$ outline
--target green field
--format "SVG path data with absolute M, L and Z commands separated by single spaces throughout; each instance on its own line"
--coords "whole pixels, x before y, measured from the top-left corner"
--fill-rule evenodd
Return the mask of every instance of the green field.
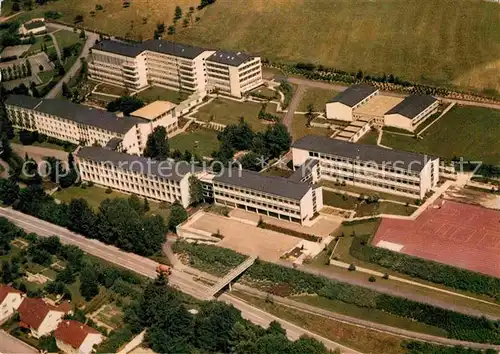
M 60 30 L 53 33 L 56 39 L 58 45 L 61 51 L 62 51 L 63 48 L 68 47 L 79 42 L 83 42 L 83 41 L 79 36 L 80 32 L 73 32 L 64 30 Z
M 298 107 L 297 111 L 302 112 L 306 112 L 309 104 L 313 104 L 313 110 L 316 112 L 324 111 L 326 108 L 326 103 L 331 99 L 339 93 L 333 90 L 327 90 L 319 88 L 315 88 L 309 87 L 304 94 L 302 99 Z
M 500 110 L 496 110 L 477 107 L 455 107 L 422 134 L 422 140 L 411 137 L 392 134 L 384 132 L 381 143 L 392 148 L 440 156 L 445 158 L 462 157 L 466 160 L 479 160 L 489 164 L 500 164 Z
M 295 114 L 293 118 L 292 125 L 292 137 L 294 141 L 295 141 L 305 136 L 309 135 L 326 136 L 331 136 L 334 131 L 327 128 L 313 127 L 306 127 L 307 120 L 307 116 L 300 114 Z
M 210 129 L 199 128 L 193 131 L 181 133 L 169 139 L 169 145 L 171 150 L 179 149 L 183 153 L 187 150 L 198 154 L 202 156 L 211 156 L 211 153 L 219 149 L 219 142 L 217 139 L 217 132 Z
M 490 87 L 500 91 L 500 25 L 498 4 L 474 0 L 444 0 L 336 0 L 318 0 L 314 1 L 296 0 L 265 2 L 261 0 L 218 0 L 213 6 L 209 7 L 197 24 L 176 34 L 176 40 L 184 41 L 210 47 L 249 51 L 273 60 L 312 62 L 353 72 L 360 69 L 370 74 L 392 73 L 400 77 L 425 83 L 447 84 L 452 83 L 484 89 Z M 232 35 L 227 35 L 229 27 Z
M 163 88 L 154 86 L 148 88 L 145 90 L 138 93 L 137 97 L 148 103 L 159 100 L 169 101 L 176 104 L 180 103 L 189 97 L 189 94 L 185 92 L 181 92 L 170 90 Z
M 226 99 L 216 98 L 215 100 L 199 108 L 199 111 L 194 114 L 197 119 L 206 122 L 213 121 L 224 125 L 237 124 L 240 118 L 242 116 L 254 131 L 264 131 L 269 126 L 264 121 L 258 118 L 258 114 L 261 108 L 261 104 L 250 102 L 239 102 Z M 266 112 L 276 115 L 276 104 L 269 103 L 267 105 Z

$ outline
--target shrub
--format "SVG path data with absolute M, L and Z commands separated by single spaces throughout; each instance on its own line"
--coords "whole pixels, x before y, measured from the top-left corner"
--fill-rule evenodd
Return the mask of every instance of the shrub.
M 368 282 L 376 282 L 376 278 L 374 276 L 370 276 L 368 280 L 370 281 Z
M 349 271 L 355 271 L 356 270 L 356 266 L 354 264 L 350 264 L 348 268 Z

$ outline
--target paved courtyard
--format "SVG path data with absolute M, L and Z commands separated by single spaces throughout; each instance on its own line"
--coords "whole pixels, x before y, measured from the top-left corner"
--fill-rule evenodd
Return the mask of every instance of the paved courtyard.
M 282 254 L 290 250 L 301 242 L 301 239 L 283 234 L 267 230 L 242 222 L 219 215 L 210 213 L 206 213 L 188 226 L 191 228 L 211 233 L 215 233 L 219 231 L 224 238 L 218 244 L 218 246 L 232 249 L 236 251 L 247 255 L 256 256 L 267 261 L 275 261 L 279 259 Z

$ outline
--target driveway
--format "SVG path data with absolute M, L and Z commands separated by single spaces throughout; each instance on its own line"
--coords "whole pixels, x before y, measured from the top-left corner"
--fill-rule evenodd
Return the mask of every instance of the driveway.
M 90 53 L 90 49 L 95 43 L 99 38 L 97 34 L 93 32 L 86 31 L 87 38 L 82 50 L 79 56 L 71 68 L 67 71 L 63 77 L 52 89 L 44 98 L 55 98 L 61 93 L 62 87 L 63 82 L 69 82 L 71 78 L 78 74 L 81 67 L 81 59 L 84 58 L 86 59 Z M 73 28 L 67 26 L 51 23 L 47 27 L 58 29 L 70 30 L 72 32 Z
M 11 354 L 24 354 L 39 353 L 39 351 L 18 339 L 5 332 L 2 330 L 0 330 L 0 353 Z
M 298 107 L 306 90 L 305 86 L 299 85 L 293 96 L 291 101 L 288 107 L 287 108 L 287 112 L 284 117 L 282 121 L 282 122 L 287 128 L 290 133 L 292 132 L 292 125 L 294 114 Z M 292 81 L 289 79 L 290 82 L 294 82 Z

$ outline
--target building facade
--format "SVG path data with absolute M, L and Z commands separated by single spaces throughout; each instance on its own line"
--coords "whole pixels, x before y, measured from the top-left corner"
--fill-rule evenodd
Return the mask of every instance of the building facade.
M 9 286 L 0 284 L 0 325 L 14 314 L 21 304 L 25 297 L 25 294 L 20 291 Z
M 365 104 L 379 94 L 379 90 L 372 86 L 365 84 L 357 84 L 350 87 L 337 95 L 326 104 L 326 118 L 331 119 L 347 121 L 351 121 L 355 119 L 353 115 L 354 110 Z
M 103 342 L 103 336 L 97 330 L 82 323 L 72 320 L 62 320 L 59 324 L 54 333 L 57 347 L 64 353 L 69 354 L 89 354 L 93 352 L 93 347 Z
M 220 93 L 236 97 L 242 97 L 243 94 L 263 84 L 262 75 L 262 66 L 260 57 L 255 57 L 239 52 L 217 51 L 206 60 L 206 68 L 208 80 L 208 85 L 210 89 L 217 89 Z
M 81 180 L 85 182 L 92 182 L 100 186 L 110 188 L 124 193 L 133 194 L 160 202 L 173 203 L 178 200 L 185 208 L 190 204 L 189 178 L 195 171 L 185 162 L 158 161 L 114 151 L 98 147 L 81 147 L 75 151 L 75 158 L 80 172 Z
M 178 91 L 197 92 L 203 92 L 216 88 L 225 94 L 240 97 L 246 92 L 262 84 L 262 67 L 260 58 L 247 55 L 242 53 L 220 52 L 163 40 L 149 40 L 139 44 L 133 44 L 109 40 L 103 40 L 95 45 L 91 50 L 91 59 L 89 63 L 89 73 L 93 78 L 136 90 L 151 85 L 158 86 Z
M 267 176 L 255 172 L 238 169 L 227 169 L 223 173 L 210 178 L 201 178 L 203 182 L 212 188 L 205 188 L 206 192 L 211 189 L 214 202 L 220 205 L 241 209 L 251 212 L 301 224 L 308 223 L 319 211 L 323 206 L 322 188 L 299 180 L 293 180 L 281 177 Z
M 421 199 L 437 184 L 439 177 L 439 158 L 401 151 L 390 150 L 371 145 L 357 144 L 325 137 L 307 136 L 295 142 L 292 146 L 293 162 L 294 166 L 300 166 L 309 159 L 318 159 L 320 167 L 321 179 L 350 184 L 369 189 Z
M 41 298 L 25 298 L 19 307 L 20 323 L 21 326 L 30 330 L 33 337 L 38 338 L 48 335 L 55 330 L 65 314 L 71 313 L 71 306 L 68 302 L 58 306 L 53 306 L 46 303 Z

